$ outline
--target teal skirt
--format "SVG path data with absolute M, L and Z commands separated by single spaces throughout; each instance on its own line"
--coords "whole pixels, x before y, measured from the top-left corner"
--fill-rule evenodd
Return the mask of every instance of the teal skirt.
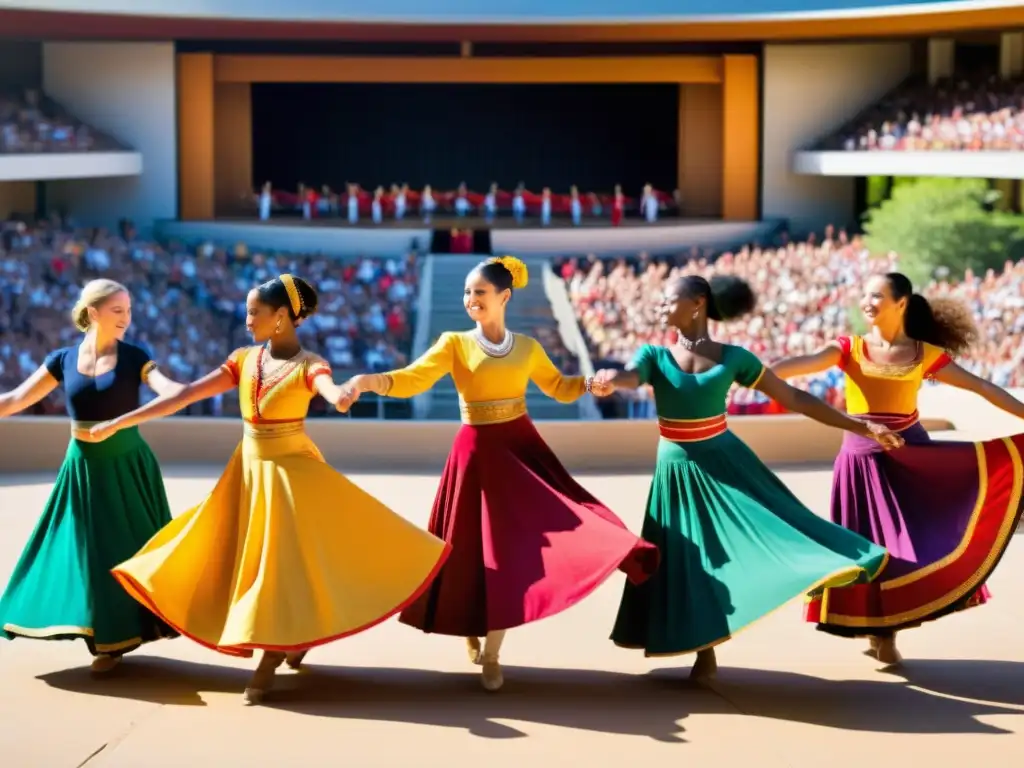
M 121 431 L 102 443 L 85 443 L 72 439 L 43 513 L 18 562 L 0 602 L 0 637 L 51 640 L 84 639 L 92 654 L 121 655 L 149 641 L 176 634 L 124 591 L 109 571 L 135 554 L 171 517 L 159 465 L 136 428 Z
M 828 586 L 843 585 L 873 579 L 887 560 L 886 550 L 856 534 L 815 515 L 731 431 L 701 442 L 676 443 L 661 439 L 642 532 L 643 538 L 657 546 L 661 553 L 661 568 L 641 585 L 626 584 L 612 636 L 618 646 L 644 650 L 647 656 L 669 656 L 703 650 L 717 645 L 794 598 Z

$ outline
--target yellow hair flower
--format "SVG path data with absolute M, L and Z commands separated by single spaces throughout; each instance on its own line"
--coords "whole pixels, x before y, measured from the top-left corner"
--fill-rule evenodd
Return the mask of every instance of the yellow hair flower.
M 526 287 L 528 283 L 528 269 L 525 263 L 518 259 L 512 256 L 504 256 L 488 258 L 488 263 L 493 263 L 500 264 L 506 268 L 512 276 L 512 288 L 518 290 Z

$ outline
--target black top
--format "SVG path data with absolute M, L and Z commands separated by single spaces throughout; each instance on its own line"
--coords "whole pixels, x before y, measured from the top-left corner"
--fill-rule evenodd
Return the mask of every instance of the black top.
M 79 345 L 57 349 L 48 355 L 44 364 L 51 375 L 64 385 L 68 414 L 72 420 L 89 422 L 104 421 L 116 418 L 138 408 L 140 404 L 140 387 L 143 382 L 143 373 L 153 368 L 149 354 L 140 347 L 124 342 L 118 342 L 116 366 L 110 371 L 93 378 L 78 371 Z

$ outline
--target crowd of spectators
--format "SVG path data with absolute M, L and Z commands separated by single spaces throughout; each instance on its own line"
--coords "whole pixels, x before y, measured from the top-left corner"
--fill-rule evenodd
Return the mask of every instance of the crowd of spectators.
M 991 78 L 949 79 L 932 84 L 925 82 L 911 82 L 882 99 L 827 141 L 824 148 L 851 151 L 977 151 L 985 150 L 1018 151 L 1024 148 L 1024 80 Z
M 897 256 L 872 257 L 859 239 L 829 229 L 823 239 L 785 244 L 776 248 L 746 248 L 711 260 L 706 258 L 655 260 L 641 256 L 620 260 L 566 259 L 559 265 L 596 366 L 623 366 L 643 343 L 665 344 L 674 342 L 674 333 L 662 327 L 657 315 L 664 284 L 684 274 L 734 274 L 748 281 L 760 296 L 757 312 L 743 319 L 714 325 L 716 339 L 750 349 L 767 363 L 791 356 L 810 353 L 838 336 L 854 332 L 860 322 L 859 302 L 867 277 L 899 268 Z M 1024 387 L 1024 261 L 981 275 L 969 273 L 924 287 L 926 296 L 949 296 L 966 302 L 976 315 L 982 339 L 960 363 L 969 370 L 1004 387 Z M 794 383 L 840 407 L 845 405 L 842 373 L 834 370 Z M 736 388 L 730 404 L 731 412 L 770 413 L 778 407 L 759 393 Z M 631 414 L 650 416 L 650 392 L 640 391 L 629 407 Z
M 119 232 L 73 230 L 52 222 L 29 227 L 21 223 L 4 225 L 0 246 L 0 392 L 14 387 L 39 366 L 50 350 L 76 342 L 79 337 L 68 315 L 84 282 L 95 277 L 109 277 L 127 285 L 133 298 L 133 322 L 127 339 L 146 348 L 172 379 L 192 381 L 217 367 L 233 349 L 251 342 L 244 329 L 246 294 L 251 288 L 285 271 L 300 274 L 317 286 L 321 310 L 299 329 L 304 345 L 327 358 L 340 376 L 359 370 L 381 371 L 405 364 L 410 350 L 417 292 L 418 268 L 415 254 L 385 259 L 338 260 L 314 255 L 251 252 L 242 245 L 227 250 L 208 244 L 192 249 L 180 244 L 163 245 L 138 239 L 128 224 Z M 237 398 L 230 395 L 193 407 L 193 413 L 237 415 Z M 36 409 L 37 413 L 58 413 L 64 409 L 59 390 Z
M 35 89 L 0 92 L 0 154 L 105 151 L 123 149 L 112 139 L 79 120 Z

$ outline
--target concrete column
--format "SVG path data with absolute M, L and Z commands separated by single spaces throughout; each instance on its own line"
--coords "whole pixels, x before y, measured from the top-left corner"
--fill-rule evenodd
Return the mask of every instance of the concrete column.
M 949 77 L 953 74 L 955 59 L 955 41 L 951 39 L 929 38 L 928 43 L 928 78 L 930 83 L 934 83 L 943 78 Z
M 1024 32 L 1008 32 L 1001 35 L 1000 46 L 1000 76 L 1005 79 L 1012 78 L 1021 75 L 1024 70 Z

